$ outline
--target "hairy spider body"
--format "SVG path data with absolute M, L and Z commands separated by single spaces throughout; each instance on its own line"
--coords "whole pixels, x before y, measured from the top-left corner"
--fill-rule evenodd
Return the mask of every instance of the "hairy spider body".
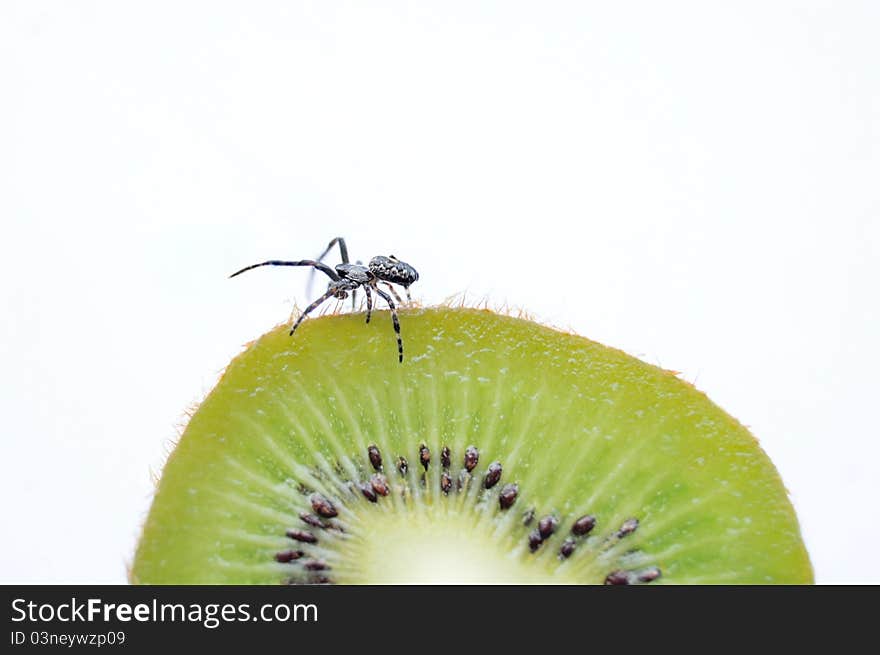
M 372 258 L 369 263 L 369 270 L 378 278 L 384 281 L 402 286 L 406 289 L 412 284 L 418 280 L 419 276 L 417 271 L 410 265 L 397 259 L 392 255 L 388 257 L 382 256 L 377 256 Z
M 372 310 L 372 291 L 385 300 L 389 307 L 398 347 L 399 362 L 403 362 L 403 348 L 399 320 L 395 304 L 390 295 L 378 287 L 379 282 L 385 284 L 399 303 L 400 298 L 392 285 L 396 284 L 405 288 L 409 300 L 409 286 L 419 279 L 419 275 L 415 268 L 393 256 L 377 256 L 371 259 L 368 266 L 359 263 L 353 264 L 348 261 L 348 254 L 344 239 L 338 237 L 333 239 L 317 260 L 299 260 L 295 261 L 271 260 L 245 267 L 229 276 L 234 277 L 245 272 L 261 266 L 302 266 L 311 268 L 310 281 L 314 271 L 319 271 L 331 278 L 326 292 L 307 307 L 294 323 L 290 331 L 291 337 L 301 322 L 313 311 L 331 297 L 343 300 L 351 294 L 354 307 L 356 290 L 363 288 L 367 301 L 366 323 L 370 322 Z M 338 243 L 343 262 L 332 268 L 321 261 L 330 251 Z

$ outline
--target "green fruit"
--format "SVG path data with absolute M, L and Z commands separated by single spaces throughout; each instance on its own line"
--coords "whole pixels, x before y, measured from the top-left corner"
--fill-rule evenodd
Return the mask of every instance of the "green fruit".
M 236 358 L 194 416 L 167 463 L 132 565 L 131 580 L 140 583 L 560 583 L 810 583 L 812 571 L 795 515 L 777 471 L 748 431 L 685 381 L 616 350 L 524 320 L 473 309 L 409 309 L 400 313 L 406 356 L 399 365 L 389 316 L 378 312 L 367 326 L 361 313 L 308 319 L 292 338 L 284 326 L 267 333 Z

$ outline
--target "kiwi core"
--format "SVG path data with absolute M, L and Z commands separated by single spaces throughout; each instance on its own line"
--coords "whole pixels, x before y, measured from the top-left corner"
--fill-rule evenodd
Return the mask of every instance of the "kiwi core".
M 346 561 L 349 556 L 361 563 L 356 572 L 352 571 L 351 582 L 369 584 L 466 584 L 533 583 L 552 584 L 555 578 L 542 567 L 536 567 L 505 550 L 489 524 L 445 512 L 438 508 L 433 511 L 417 512 L 405 521 L 388 514 L 371 522 L 369 532 L 346 548 Z
M 399 314 L 407 351 L 400 365 L 387 312 L 376 312 L 368 326 L 360 313 L 310 318 L 290 338 L 287 325 L 265 334 L 235 359 L 194 415 L 166 465 L 130 570 L 132 582 L 177 584 L 472 583 L 656 584 L 679 583 L 809 583 L 813 574 L 794 511 L 776 470 L 747 429 L 676 375 L 589 340 L 519 319 L 472 308 L 406 308 Z

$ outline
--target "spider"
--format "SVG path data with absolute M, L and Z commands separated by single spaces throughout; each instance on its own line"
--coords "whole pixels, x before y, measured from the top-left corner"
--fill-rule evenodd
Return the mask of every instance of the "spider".
M 349 262 L 347 248 L 343 238 L 337 237 L 332 240 L 322 254 L 315 260 L 303 260 L 293 261 L 271 260 L 248 266 L 232 274 L 230 278 L 260 266 L 302 266 L 311 267 L 313 276 L 315 270 L 322 272 L 331 279 L 326 292 L 307 307 L 294 323 L 289 333 L 292 336 L 301 322 L 314 310 L 331 297 L 344 300 L 351 294 L 354 308 L 356 290 L 362 287 L 366 295 L 367 304 L 366 323 L 370 322 L 373 302 L 372 291 L 383 298 L 389 306 L 398 346 L 399 363 L 403 361 L 403 348 L 399 320 L 395 304 L 390 295 L 378 287 L 379 281 L 386 286 L 400 304 L 401 300 L 392 284 L 403 286 L 410 301 L 409 286 L 419 279 L 418 272 L 409 264 L 397 259 L 394 255 L 373 257 L 366 266 L 360 262 L 353 264 Z M 332 268 L 321 261 L 330 251 L 334 245 L 338 245 L 343 262 Z

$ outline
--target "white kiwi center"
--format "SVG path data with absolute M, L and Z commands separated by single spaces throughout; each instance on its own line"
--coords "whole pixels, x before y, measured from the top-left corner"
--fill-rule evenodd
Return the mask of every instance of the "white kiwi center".
M 345 552 L 341 562 L 356 562 L 358 566 L 350 568 L 343 564 L 334 571 L 341 582 L 364 584 L 547 584 L 563 581 L 551 573 L 558 563 L 551 558 L 538 558 L 511 543 L 500 521 L 490 519 L 481 512 L 461 512 L 451 511 L 441 505 L 421 506 L 403 519 L 397 512 L 370 511 L 369 520 L 359 524 L 351 537 L 341 547 Z

